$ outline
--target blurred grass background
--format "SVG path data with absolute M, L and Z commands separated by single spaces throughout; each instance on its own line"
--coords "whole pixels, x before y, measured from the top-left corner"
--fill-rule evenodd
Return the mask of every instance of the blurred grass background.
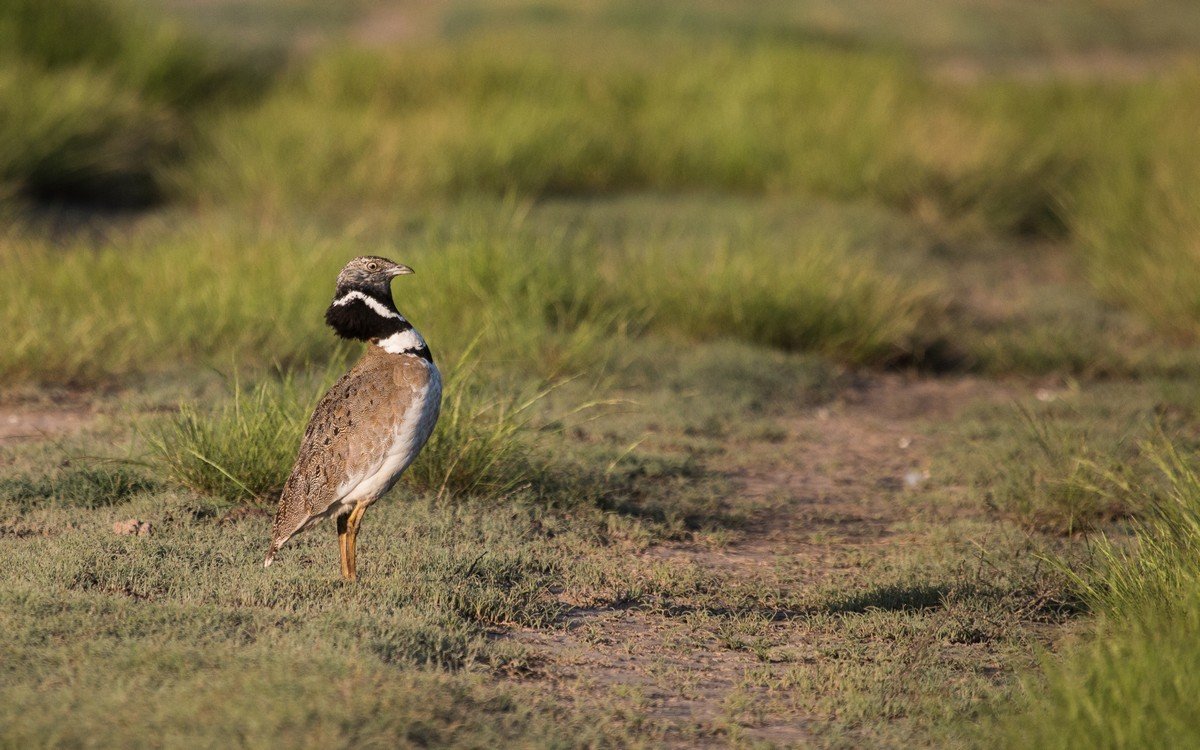
M 766 4 L 751 11 L 704 3 L 631 4 L 351 4 L 334 11 L 309 3 L 165 4 L 158 12 L 95 0 L 72 0 L 72 15 L 22 0 L 0 9 L 0 190 L 15 218 L 0 240 L 5 328 L 18 334 L 0 358 L 7 379 L 87 379 L 169 367 L 180 361 L 310 357 L 329 350 L 319 325 L 301 315 L 325 294 L 322 280 L 353 246 L 371 244 L 454 272 L 429 274 L 414 311 L 464 309 L 463 290 L 500 305 L 481 314 L 515 322 L 508 332 L 570 348 L 587 327 L 741 338 L 782 348 L 820 351 L 849 362 L 1035 371 L 1073 366 L 1051 355 L 1046 361 L 980 348 L 977 326 L 963 331 L 929 263 L 902 276 L 875 252 L 847 252 L 840 228 L 793 243 L 740 217 L 696 249 L 669 248 L 655 228 L 622 248 L 558 225 L 522 232 L 529 206 L 607 196 L 722 195 L 877 205 L 962 243 L 987 239 L 1067 245 L 1101 301 L 1128 309 L 1162 336 L 1191 342 L 1200 322 L 1200 274 L 1196 247 L 1200 153 L 1194 138 L 1200 75 L 1185 50 L 1200 34 L 1200 20 L 1190 4 L 1085 3 L 948 3 Z M 44 206 L 125 207 L 176 206 L 159 221 L 131 223 L 100 241 L 48 238 L 35 210 Z M 424 313 L 446 349 L 457 350 L 481 324 L 476 313 L 453 321 Z M 474 245 L 443 248 L 443 230 L 426 226 L 451 209 Z M 64 33 L 66 15 L 88 22 L 89 35 Z M 131 283 L 146 291 L 134 302 L 123 295 Z M 950 70 L 960 57 L 976 68 Z

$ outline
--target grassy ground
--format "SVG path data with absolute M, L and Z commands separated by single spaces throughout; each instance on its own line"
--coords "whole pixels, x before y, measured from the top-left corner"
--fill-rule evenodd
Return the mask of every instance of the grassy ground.
M 1198 161 L 1193 129 L 1200 17 L 1188 2 L 809 2 L 734 8 L 717 3 L 448 3 L 174 2 L 144 8 L 78 0 L 68 16 L 22 1 L 0 9 L 0 363 L 0 738 L 4 746 L 278 746 L 973 746 L 995 736 L 1012 745 L 1148 747 L 1184 741 L 1195 698 L 1175 666 L 1194 660 L 1196 378 Z M 334 342 L 320 319 L 339 265 L 360 253 L 387 254 L 418 269 L 394 286 L 398 305 L 428 338 L 448 381 L 440 429 L 403 484 L 366 516 L 358 585 L 338 580 L 331 528 L 303 534 L 268 572 L 260 568 L 271 508 L 313 400 L 359 351 Z

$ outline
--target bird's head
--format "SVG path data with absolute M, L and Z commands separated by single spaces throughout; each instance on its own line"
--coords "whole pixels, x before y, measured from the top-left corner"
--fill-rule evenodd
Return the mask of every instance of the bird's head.
M 337 281 L 337 291 L 345 291 L 356 290 L 374 295 L 382 300 L 391 300 L 390 283 L 394 277 L 413 273 L 412 269 L 405 265 L 396 263 L 388 259 L 376 256 L 360 256 L 347 263 L 340 272 Z
M 382 338 L 412 328 L 398 311 L 392 297 L 390 283 L 394 277 L 414 273 L 408 266 L 378 256 L 360 256 L 347 263 L 338 275 L 334 298 L 326 313 L 326 322 L 343 338 L 364 340 Z

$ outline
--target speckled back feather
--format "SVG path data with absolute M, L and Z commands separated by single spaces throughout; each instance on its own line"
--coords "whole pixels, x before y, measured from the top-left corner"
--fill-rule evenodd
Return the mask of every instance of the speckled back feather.
M 440 398 L 440 377 L 433 363 L 422 356 L 389 353 L 377 345 L 369 345 L 362 358 L 321 398 L 309 422 L 294 467 L 285 484 L 274 522 L 268 561 L 287 540 L 317 520 L 349 511 L 346 500 L 372 502 L 388 491 L 424 445 L 436 421 Z M 406 417 L 416 418 L 408 445 L 396 445 L 396 426 L 406 423 Z M 393 476 L 376 477 L 393 449 L 402 450 Z M 355 489 L 374 476 L 369 497 L 357 497 Z M 421 409 L 421 414 L 409 414 L 412 409 Z

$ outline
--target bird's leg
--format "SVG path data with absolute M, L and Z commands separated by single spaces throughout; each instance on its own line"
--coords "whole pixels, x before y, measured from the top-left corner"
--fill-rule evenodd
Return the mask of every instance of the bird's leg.
M 343 578 L 349 579 L 353 578 L 349 564 L 347 553 L 349 536 L 348 527 L 348 519 L 350 514 L 344 514 L 336 517 L 340 559 L 341 573 Z
M 358 504 L 348 516 L 347 525 L 346 558 L 348 562 L 347 568 L 348 572 L 347 576 L 348 580 L 356 580 L 356 540 L 358 528 L 366 508 L 366 504 Z

